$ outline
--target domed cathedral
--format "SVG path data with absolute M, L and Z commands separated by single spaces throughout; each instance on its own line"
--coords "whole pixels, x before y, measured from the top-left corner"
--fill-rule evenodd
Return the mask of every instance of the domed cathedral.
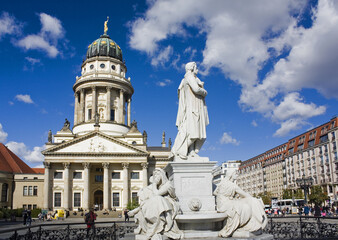
M 120 210 L 126 207 L 129 202 L 138 200 L 137 193 L 140 189 L 148 184 L 148 179 L 155 168 L 159 167 L 163 168 L 168 163 L 171 144 L 171 139 L 166 145 L 165 136 L 163 132 L 161 146 L 147 147 L 147 131 L 140 132 L 135 121 L 131 122 L 131 101 L 134 91 L 130 78 L 126 78 L 127 68 L 123 57 L 121 48 L 107 35 L 107 20 L 105 24 L 105 30 L 103 35 L 88 46 L 86 58 L 81 67 L 81 76 L 77 77 L 73 87 L 75 100 L 74 111 L 74 125 L 72 129 L 67 118 L 62 128 L 54 136 L 50 130 L 46 149 L 42 152 L 45 158 L 44 199 L 43 208 L 52 210 L 59 209 L 74 210 L 94 208 L 98 210 Z

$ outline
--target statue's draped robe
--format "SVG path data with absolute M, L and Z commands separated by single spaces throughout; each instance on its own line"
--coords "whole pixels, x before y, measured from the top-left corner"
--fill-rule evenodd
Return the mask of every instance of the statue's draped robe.
M 188 149 L 191 143 L 195 142 L 195 149 L 199 150 L 202 146 L 206 138 L 206 127 L 209 123 L 208 112 L 205 104 L 205 100 L 203 95 L 206 91 L 203 89 L 202 82 L 192 73 L 187 73 L 181 83 L 178 89 L 179 101 L 178 112 L 176 121 L 176 125 L 178 128 L 178 133 L 175 140 L 172 150 L 174 154 L 184 158 L 188 155 Z
M 266 216 L 264 210 L 264 206 L 261 199 L 259 199 L 252 197 L 246 197 L 242 198 L 237 196 L 237 189 L 240 189 L 238 185 L 228 180 L 224 179 L 216 189 L 213 195 L 216 195 L 217 211 L 219 212 L 223 212 L 227 214 L 227 220 L 226 224 L 220 233 L 221 233 L 222 237 L 228 237 L 232 235 L 236 230 L 254 232 L 265 227 L 267 222 Z

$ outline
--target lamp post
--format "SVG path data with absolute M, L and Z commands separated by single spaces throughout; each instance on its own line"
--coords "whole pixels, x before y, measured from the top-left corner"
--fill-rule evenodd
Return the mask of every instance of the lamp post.
M 304 190 L 305 202 L 306 205 L 307 203 L 307 191 L 308 193 L 307 189 L 313 185 L 313 178 L 311 177 L 305 177 L 305 176 L 304 172 L 302 178 L 300 178 L 296 179 L 296 183 L 298 186 L 299 187 Z

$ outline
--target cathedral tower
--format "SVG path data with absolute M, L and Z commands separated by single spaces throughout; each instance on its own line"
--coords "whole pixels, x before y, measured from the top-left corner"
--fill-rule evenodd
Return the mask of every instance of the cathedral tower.
M 118 136 L 128 132 L 131 125 L 131 98 L 134 91 L 129 78 L 125 78 L 127 69 L 123 58 L 121 48 L 107 35 L 105 30 L 105 34 L 101 35 L 100 38 L 94 41 L 88 47 L 86 58 L 81 67 L 81 76 L 77 77 L 73 88 L 75 95 L 74 118 L 74 124 L 73 133 L 80 135 L 88 133 L 94 130 L 94 126 L 95 118 L 97 118 L 100 126 L 100 131 L 113 136 Z

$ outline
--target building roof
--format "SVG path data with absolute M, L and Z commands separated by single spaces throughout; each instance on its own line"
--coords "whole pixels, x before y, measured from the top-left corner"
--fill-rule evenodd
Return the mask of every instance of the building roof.
M 88 46 L 87 55 L 87 59 L 94 57 L 101 56 L 111 57 L 123 61 L 122 52 L 121 48 L 107 35 L 103 35 L 98 39 L 96 39 L 93 43 Z
M 0 143 L 0 171 L 8 172 L 13 173 L 34 173 L 36 172 L 25 163 L 2 143 Z
M 38 174 L 44 174 L 45 170 L 44 168 L 32 168 L 33 171 Z

